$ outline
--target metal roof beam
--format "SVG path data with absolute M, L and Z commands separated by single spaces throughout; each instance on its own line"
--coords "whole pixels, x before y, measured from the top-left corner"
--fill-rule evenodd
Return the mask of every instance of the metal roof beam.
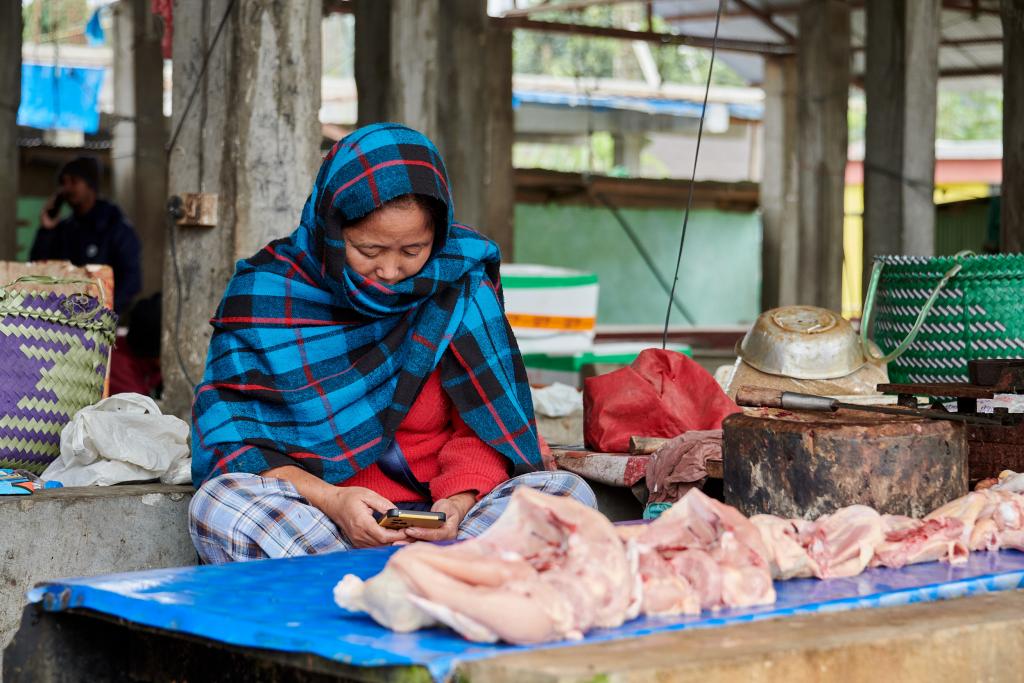
M 778 23 L 773 17 L 771 12 L 755 6 L 747 0 L 732 0 L 737 4 L 755 16 L 768 28 L 784 39 L 788 43 L 795 44 L 796 40 L 796 36 Z
M 502 17 L 525 17 L 542 12 L 583 10 L 593 6 L 603 6 L 617 4 L 633 3 L 640 4 L 648 0 L 568 0 L 564 2 L 556 3 L 548 0 L 539 4 L 508 10 L 502 14 Z
M 664 45 L 682 45 L 710 49 L 714 41 L 712 37 L 682 34 L 641 31 L 558 22 L 539 21 L 521 17 L 507 17 L 495 19 L 502 26 L 507 29 L 519 29 L 629 40 L 635 40 Z M 782 43 L 723 38 L 717 40 L 717 49 L 723 51 L 771 55 L 785 55 L 794 53 L 794 46 Z

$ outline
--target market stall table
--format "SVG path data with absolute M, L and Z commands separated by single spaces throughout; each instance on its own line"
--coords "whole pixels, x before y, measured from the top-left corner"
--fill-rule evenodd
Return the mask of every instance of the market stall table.
M 468 680 L 594 680 L 594 676 L 643 671 L 649 665 L 665 672 L 666 680 L 693 680 L 695 665 L 679 652 L 700 652 L 708 670 L 718 670 L 726 680 L 749 680 L 746 676 L 764 664 L 750 653 L 782 659 L 833 647 L 832 662 L 837 666 L 858 651 L 886 645 L 891 660 L 925 651 L 917 640 L 906 653 L 889 646 L 894 636 L 910 637 L 885 625 L 904 618 L 912 622 L 915 638 L 930 638 L 949 651 L 972 655 L 979 670 L 994 671 L 997 659 L 1017 671 L 1006 657 L 1023 644 L 1024 604 L 1016 591 L 996 595 L 987 614 L 951 602 L 918 612 L 922 621 L 896 613 L 878 619 L 839 617 L 836 612 L 936 601 L 998 591 L 1013 591 L 1024 584 L 1024 552 L 977 553 L 961 568 L 932 562 L 899 570 L 873 569 L 851 579 L 797 580 L 777 583 L 778 599 L 776 605 L 683 617 L 636 619 L 618 628 L 591 632 L 582 643 L 561 643 L 528 648 L 467 642 L 446 629 L 431 629 L 411 634 L 394 634 L 365 617 L 340 611 L 330 598 L 334 583 L 349 571 L 366 578 L 380 571 L 393 549 L 376 549 L 283 560 L 151 571 L 50 583 L 34 590 L 21 628 L 5 657 L 5 681 L 218 679 L 223 680 L 451 680 L 453 675 Z M 840 622 L 852 628 L 848 637 L 829 643 L 825 638 Z M 986 628 L 987 650 L 964 629 Z M 681 649 L 669 659 L 663 649 L 667 642 Z M 606 656 L 613 650 L 624 654 L 617 661 Z M 766 629 L 750 623 L 772 619 Z M 562 661 L 562 673 L 548 667 Z M 747 643 L 743 660 L 736 658 Z

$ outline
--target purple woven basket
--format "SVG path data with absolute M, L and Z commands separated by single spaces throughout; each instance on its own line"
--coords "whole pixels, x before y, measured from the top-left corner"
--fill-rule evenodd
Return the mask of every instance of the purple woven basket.
M 79 410 L 102 399 L 110 348 L 115 340 L 117 317 L 96 298 L 84 293 L 65 295 L 36 291 L 40 285 L 92 283 L 85 281 L 29 276 L 0 289 L 0 355 L 4 360 L 0 367 L 0 468 L 24 469 L 39 474 L 60 454 L 60 435 L 63 428 Z

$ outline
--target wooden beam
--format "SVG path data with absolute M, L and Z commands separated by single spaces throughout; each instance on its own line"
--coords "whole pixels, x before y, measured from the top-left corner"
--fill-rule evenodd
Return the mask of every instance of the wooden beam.
M 355 0 L 323 0 L 323 9 L 322 11 L 325 16 L 334 13 L 351 14 L 355 12 Z
M 710 49 L 714 41 L 712 37 L 681 34 L 641 31 L 558 22 L 539 21 L 520 17 L 495 18 L 505 29 L 518 29 L 630 40 L 636 40 L 665 45 L 682 45 Z M 717 40 L 717 50 L 724 51 L 768 55 L 792 54 L 794 50 L 793 46 L 782 43 L 722 38 Z
M 594 193 L 602 195 L 618 208 L 685 208 L 689 184 L 688 180 L 664 179 L 622 178 L 536 169 L 516 169 L 514 173 L 516 201 L 524 203 L 556 203 L 592 205 Z M 694 186 L 694 206 L 740 211 L 752 211 L 757 209 L 759 201 L 759 184 L 751 182 L 738 182 L 698 181 Z
M 784 39 L 788 43 L 793 44 L 797 41 L 795 35 L 783 27 L 774 20 L 771 12 L 756 7 L 746 0 L 732 0 L 741 7 L 747 9 L 751 14 L 755 16 L 768 28 Z
M 683 13 L 671 15 L 666 15 L 662 18 L 667 22 L 686 21 L 701 21 L 714 20 L 716 16 L 716 11 L 705 11 L 703 12 Z M 789 4 L 774 6 L 767 10 L 763 10 L 774 16 L 785 15 L 797 15 L 801 6 L 802 2 L 794 2 Z M 730 9 L 726 6 L 722 13 L 723 18 L 730 17 L 739 17 L 756 16 L 756 13 L 743 6 L 739 9 Z M 863 0 L 850 0 L 849 5 L 854 9 L 863 7 Z
M 564 2 L 546 2 L 526 7 L 511 9 L 503 13 L 501 17 L 526 17 L 537 13 L 561 11 L 573 11 L 586 9 L 590 7 L 618 4 L 634 3 L 638 4 L 647 0 L 571 0 Z
M 1003 41 L 1003 35 L 997 36 L 984 36 L 953 39 L 945 39 L 940 41 L 940 46 L 945 47 L 961 47 L 980 44 L 1001 44 Z M 857 45 L 850 48 L 856 52 L 862 52 L 866 49 L 864 45 Z
M 988 66 L 957 68 L 951 68 L 940 70 L 939 74 L 940 78 L 962 78 L 964 77 L 1002 75 L 1003 71 L 1002 65 L 990 65 Z
M 971 13 L 975 15 L 999 15 L 999 9 L 976 6 L 971 3 L 960 0 L 944 0 L 943 9 L 953 11 L 959 11 Z M 686 21 L 701 21 L 714 20 L 716 16 L 715 11 L 707 11 L 681 14 L 666 15 L 662 18 L 667 22 Z M 768 11 L 772 16 L 787 15 L 794 15 L 798 13 L 801 3 L 796 2 L 772 7 Z M 755 16 L 756 14 L 748 9 L 742 8 L 738 9 L 723 9 L 723 17 L 736 17 Z M 849 4 L 852 9 L 861 9 L 864 4 L 864 0 L 850 0 Z
M 999 16 L 1000 10 L 996 8 L 992 8 L 984 7 L 977 3 L 973 2 L 966 2 L 955 0 L 943 0 L 943 9 L 954 11 L 961 11 L 970 13 L 974 16 L 983 15 Z

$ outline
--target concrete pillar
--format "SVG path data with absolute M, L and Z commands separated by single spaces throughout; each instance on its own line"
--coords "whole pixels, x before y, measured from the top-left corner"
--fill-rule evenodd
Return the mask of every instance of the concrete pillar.
M 21 91 L 22 5 L 18 2 L 5 2 L 0 13 L 0 260 L 13 260 L 16 254 L 17 215 L 16 204 L 18 192 L 19 150 L 17 143 L 17 111 L 19 107 Z
M 1003 112 L 1003 167 L 1001 197 L 1001 251 L 1006 252 L 1024 252 L 1024 124 L 1024 21 L 1024 0 L 1002 0 L 1001 7 L 1003 30 L 1003 79 L 1004 89 Z
M 121 206 L 139 234 L 142 247 L 143 296 L 161 290 L 165 239 L 165 208 L 167 196 L 167 168 L 165 150 L 167 132 L 163 112 L 163 61 L 160 42 L 160 21 L 151 13 L 148 0 L 122 0 L 114 5 L 113 49 L 115 54 L 113 79 L 115 113 L 118 117 L 114 125 L 111 156 L 112 198 Z
M 642 171 L 641 155 L 646 143 L 645 136 L 641 133 L 620 133 L 613 135 L 613 162 L 614 166 L 623 168 L 632 176 L 639 176 Z
M 934 165 L 941 0 L 867 0 L 866 71 L 865 75 L 866 121 L 864 170 L 864 244 L 865 284 L 871 270 L 873 256 L 883 254 L 933 255 L 935 246 Z
M 841 310 L 845 167 L 847 159 L 847 107 L 850 76 L 850 6 L 842 0 L 805 0 L 799 11 L 799 38 L 797 58 L 797 141 L 799 176 L 799 239 L 798 294 L 801 303 L 823 306 L 836 311 Z
M 271 0 L 238 0 L 211 57 L 206 75 L 170 155 L 169 188 L 171 194 L 198 192 L 218 194 L 218 223 L 214 228 L 178 227 L 175 232 L 176 250 L 168 249 L 164 273 L 164 339 L 162 364 L 165 382 L 164 409 L 186 417 L 192 403 L 192 382 L 200 381 L 211 331 L 208 322 L 221 298 L 237 259 L 252 255 L 272 239 L 286 236 L 296 227 L 321 159 L 319 125 L 322 9 L 320 3 L 282 3 Z M 175 13 L 173 107 L 172 132 L 177 125 L 229 0 L 206 0 L 200 10 Z M 173 261 L 175 252 L 180 269 L 181 291 L 177 288 Z M 178 349 L 188 374 L 187 380 L 178 362 Z M 180 299 L 181 324 L 175 324 Z
M 490 25 L 485 0 L 380 0 L 356 4 L 356 52 L 355 67 L 361 125 L 379 121 L 398 121 L 423 132 L 435 142 L 445 159 L 455 196 L 457 219 L 476 227 L 499 243 L 506 261 L 511 260 L 513 193 L 511 154 L 513 131 L 511 72 L 511 34 Z
M 763 229 L 762 252 L 762 308 L 766 310 L 780 306 L 800 303 L 798 288 L 799 237 L 799 179 L 797 153 L 797 65 L 795 57 L 766 58 L 764 75 L 765 105 L 763 124 L 763 150 L 760 195 Z

